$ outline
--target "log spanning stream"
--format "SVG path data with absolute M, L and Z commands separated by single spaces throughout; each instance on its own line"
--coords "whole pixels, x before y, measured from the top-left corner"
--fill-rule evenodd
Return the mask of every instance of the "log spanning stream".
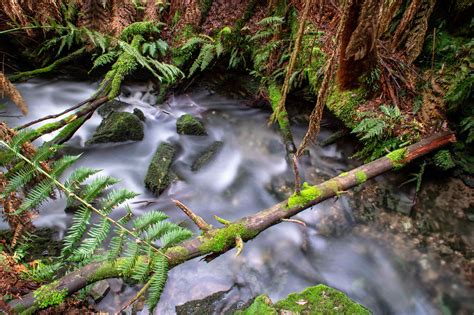
M 132 206 L 137 213 L 145 212 L 149 209 L 159 209 L 165 212 L 176 222 L 185 221 L 189 228 L 196 230 L 187 217 L 175 207 L 172 199 L 180 200 L 211 224 L 217 225 L 214 215 L 230 220 L 241 218 L 273 205 L 282 199 L 277 189 L 292 179 L 291 170 L 285 158 L 284 146 L 278 133 L 267 126 L 268 112 L 245 106 L 244 100 L 226 97 L 205 88 L 198 88 L 187 94 L 173 97 L 157 108 L 154 97 L 143 84 L 125 87 L 127 91 L 120 101 L 130 104 L 119 110 L 130 111 L 138 107 L 145 115 L 145 137 L 143 141 L 114 144 L 86 145 L 102 118 L 96 113 L 68 143 L 67 152 L 77 154 L 82 152 L 82 157 L 74 167 L 84 166 L 103 170 L 99 175 L 111 175 L 121 180 L 118 186 L 140 193 Z M 173 314 L 176 306 L 192 300 L 200 299 L 219 291 L 228 291 L 222 299 L 218 300 L 216 309 L 221 312 L 234 303 L 246 301 L 260 293 L 266 293 L 275 301 L 294 291 L 300 291 L 308 286 L 323 283 L 341 290 L 377 314 L 434 314 L 439 307 L 432 305 L 428 289 L 404 272 L 412 267 L 390 251 L 390 244 L 377 243 L 369 238 L 351 233 L 351 229 L 355 224 L 349 199 L 343 195 L 335 200 L 328 200 L 297 216 L 307 224 L 306 228 L 298 224 L 284 222 L 267 230 L 246 244 L 242 254 L 235 258 L 232 252 L 222 255 L 208 264 L 195 259 L 172 269 L 156 314 Z M 18 86 L 30 107 L 30 114 L 26 117 L 6 119 L 12 127 L 62 110 L 91 96 L 98 85 L 88 82 L 34 80 Z M 178 143 L 179 150 L 172 167 L 179 178 L 158 199 L 145 189 L 143 181 L 150 161 L 158 145 L 164 141 Z M 348 159 L 352 152 L 344 143 L 311 150 L 311 165 L 305 165 L 319 177 L 327 179 L 351 168 L 355 162 Z M 62 234 L 70 223 L 71 215 L 64 212 L 65 202 L 60 199 L 43 206 L 35 222 L 37 226 L 50 227 Z M 176 119 L 184 113 L 190 113 L 204 120 L 208 135 L 203 137 L 178 135 L 176 131 Z M 134 295 L 135 289 L 127 286 L 119 292 L 113 288 L 98 306 L 105 311 L 113 311 Z M 223 142 L 223 147 L 209 164 L 196 172 L 191 171 L 191 166 L 198 153 L 217 140 Z M 328 217 L 337 218 L 337 232 L 327 233 Z M 304 126 L 294 126 L 295 142 L 300 141 L 304 131 Z M 326 138 L 331 132 L 324 129 L 320 137 Z M 51 134 L 41 140 L 52 139 Z M 406 198 L 400 191 L 400 199 Z

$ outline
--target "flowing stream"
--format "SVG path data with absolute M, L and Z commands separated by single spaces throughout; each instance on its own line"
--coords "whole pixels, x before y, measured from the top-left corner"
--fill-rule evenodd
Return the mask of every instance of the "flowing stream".
M 185 221 L 185 225 L 198 233 L 181 211 L 174 206 L 170 199 L 179 199 L 210 223 L 218 227 L 213 215 L 232 220 L 252 214 L 279 201 L 271 188 L 271 183 L 292 176 L 278 132 L 266 126 L 269 112 L 245 106 L 244 101 L 226 97 L 204 88 L 198 88 L 188 94 L 175 96 L 160 106 L 155 106 L 155 98 L 144 83 L 126 87 L 127 93 L 120 100 L 130 104 L 125 111 L 138 108 L 146 114 L 144 141 L 89 146 L 85 144 L 101 121 L 101 117 L 96 113 L 69 142 L 67 152 L 83 154 L 74 167 L 85 166 L 102 170 L 101 175 L 111 175 L 121 180 L 117 187 L 125 187 L 140 194 L 134 201 L 151 201 L 150 205 L 143 203 L 132 204 L 135 213 L 143 213 L 150 209 L 159 209 L 165 212 L 176 222 Z M 217 306 L 222 313 L 232 304 L 247 300 L 261 293 L 267 293 L 274 302 L 295 291 L 300 291 L 308 286 L 323 283 L 344 291 L 352 298 L 368 307 L 376 314 L 436 314 L 435 306 L 431 305 L 426 289 L 414 279 L 407 277 L 389 250 L 370 240 L 347 232 L 337 237 L 329 237 L 320 232 L 319 224 L 328 214 L 337 211 L 342 219 L 342 225 L 349 229 L 354 224 L 348 200 L 343 196 L 335 200 L 329 200 L 302 213 L 299 217 L 308 224 L 307 229 L 295 223 L 284 222 L 265 231 L 255 239 L 246 243 L 242 255 L 234 257 L 235 249 L 208 263 L 195 259 L 172 269 L 156 314 L 175 314 L 175 306 L 193 300 L 203 298 L 218 291 L 230 290 Z M 56 113 L 91 96 L 97 87 L 97 83 L 60 80 L 33 80 L 18 86 L 30 107 L 30 114 L 26 117 L 6 119 L 12 127 L 49 114 Z M 158 199 L 145 189 L 143 182 L 149 163 L 159 143 L 165 141 L 178 143 L 179 151 L 173 166 L 180 179 L 175 181 Z M 338 144 L 311 150 L 311 161 L 320 176 L 330 177 L 350 168 L 345 145 Z M 63 234 L 72 217 L 64 212 L 64 201 L 60 199 L 42 206 L 41 215 L 35 222 L 37 226 L 53 227 Z M 175 120 L 184 113 L 190 113 L 203 119 L 209 135 L 205 137 L 177 135 Z M 215 140 L 223 141 L 224 147 L 211 162 L 198 172 L 191 172 L 190 167 L 198 153 Z M 110 293 L 99 305 L 105 311 L 112 311 L 134 295 L 135 288 L 126 287 L 121 293 Z M 297 143 L 304 133 L 304 126 L 295 126 L 294 131 Z M 331 132 L 323 129 L 321 137 L 325 139 Z M 8 106 L 8 114 L 14 114 L 13 106 Z M 41 140 L 53 138 L 50 134 Z

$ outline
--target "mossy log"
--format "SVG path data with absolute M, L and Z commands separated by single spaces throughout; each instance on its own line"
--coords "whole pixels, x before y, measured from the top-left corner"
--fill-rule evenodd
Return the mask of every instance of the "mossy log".
M 367 180 L 375 177 L 393 169 L 397 169 L 415 159 L 431 152 L 443 146 L 456 141 L 455 135 L 450 132 L 444 132 L 432 136 L 405 148 L 397 150 L 385 156 L 347 172 L 342 173 L 338 176 L 315 186 L 305 185 L 299 195 L 295 194 L 288 199 L 262 211 L 227 224 L 221 228 L 213 228 L 190 240 L 184 242 L 180 245 L 167 249 L 165 253 L 169 260 L 170 268 L 197 257 L 208 255 L 218 255 L 228 251 L 237 245 L 236 239 L 247 241 L 256 237 L 259 233 L 321 202 L 337 195 L 344 191 L 356 186 Z M 68 294 L 72 294 L 90 284 L 100 280 L 122 276 L 118 268 L 120 260 L 114 264 L 110 262 L 94 262 L 61 278 L 57 286 L 58 290 L 67 290 Z M 8 303 L 14 310 L 27 309 L 38 304 L 32 292 Z

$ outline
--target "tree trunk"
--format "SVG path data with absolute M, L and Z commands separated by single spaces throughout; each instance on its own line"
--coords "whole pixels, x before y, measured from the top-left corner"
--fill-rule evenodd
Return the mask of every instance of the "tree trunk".
M 230 223 L 219 229 L 212 229 L 193 239 L 185 242 L 178 246 L 168 249 L 165 253 L 169 260 L 170 268 L 197 257 L 210 254 L 217 255 L 224 253 L 236 246 L 236 239 L 247 241 L 254 238 L 263 231 L 299 213 L 308 208 L 381 174 L 393 169 L 397 169 L 417 158 L 433 151 L 445 145 L 456 141 L 455 135 L 451 132 L 445 132 L 431 136 L 406 148 L 397 150 L 383 157 L 354 169 L 315 186 L 305 186 L 299 195 L 294 195 L 288 199 L 273 206 L 257 213 Z M 66 289 L 69 295 L 83 288 L 87 285 L 103 279 L 121 277 L 117 264 L 110 262 L 96 262 L 85 266 L 79 270 L 71 273 L 58 280 L 57 291 Z M 13 300 L 8 305 L 16 310 L 25 309 L 35 306 L 36 302 L 33 291 L 19 299 Z

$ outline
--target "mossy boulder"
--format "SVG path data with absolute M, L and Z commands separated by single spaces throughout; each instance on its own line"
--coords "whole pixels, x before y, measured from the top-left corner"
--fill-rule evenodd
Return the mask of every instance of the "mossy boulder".
M 353 301 L 343 293 L 337 290 L 324 285 L 319 285 L 310 287 L 299 293 L 294 293 L 290 294 L 284 299 L 274 304 L 266 295 L 259 295 L 247 309 L 243 311 L 239 311 L 235 313 L 241 315 L 260 314 L 264 315 L 271 314 L 326 314 L 347 314 L 353 315 L 372 314 L 369 310 L 363 306 Z
M 200 120 L 189 114 L 185 114 L 178 118 L 178 119 L 176 123 L 177 131 L 178 134 L 187 135 L 205 136 L 207 133 L 203 124 Z
M 223 142 L 221 141 L 215 141 L 209 146 L 201 152 L 197 158 L 193 163 L 190 169 L 194 172 L 198 171 L 200 169 L 207 164 L 219 153 L 223 146 Z
M 144 137 L 144 126 L 138 117 L 132 113 L 124 112 L 112 112 L 103 120 L 90 140 L 87 141 L 87 144 L 118 142 L 131 141 L 141 141 Z
M 168 187 L 172 180 L 173 180 L 174 176 L 171 170 L 171 166 L 174 157 L 176 153 L 176 149 L 172 144 L 167 143 L 160 144 L 155 153 L 149 166 L 147 174 L 145 178 L 145 186 L 150 190 L 157 196 L 158 196 Z

